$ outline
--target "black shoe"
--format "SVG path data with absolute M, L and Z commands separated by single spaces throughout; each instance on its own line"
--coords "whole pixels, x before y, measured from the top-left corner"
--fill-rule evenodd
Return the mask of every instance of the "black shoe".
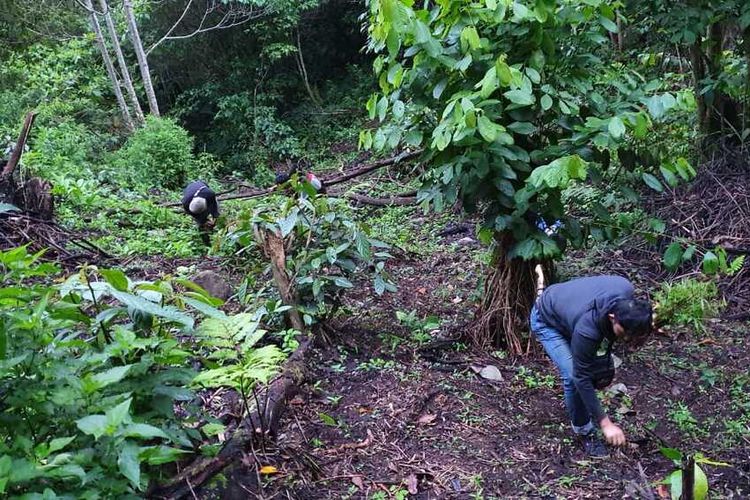
M 592 458 L 605 458 L 609 456 L 608 448 L 595 432 L 593 432 L 586 435 L 580 436 L 581 441 L 582 441 L 585 453 Z

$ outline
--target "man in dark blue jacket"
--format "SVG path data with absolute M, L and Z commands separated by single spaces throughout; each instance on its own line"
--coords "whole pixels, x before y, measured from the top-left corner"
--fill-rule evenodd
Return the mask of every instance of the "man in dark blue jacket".
M 595 430 L 598 424 L 608 444 L 619 446 L 625 443 L 625 436 L 621 429 L 611 421 L 602 409 L 597 396 L 593 372 L 594 363 L 598 351 L 618 339 L 627 342 L 641 342 L 652 329 L 652 309 L 649 301 L 633 299 L 634 286 L 626 279 L 618 276 L 597 276 L 577 279 L 549 286 L 541 295 L 532 309 L 530 319 L 531 329 L 559 370 L 563 381 L 565 403 L 575 433 L 582 437 L 587 453 L 593 456 L 606 456 L 607 449 L 596 436 Z

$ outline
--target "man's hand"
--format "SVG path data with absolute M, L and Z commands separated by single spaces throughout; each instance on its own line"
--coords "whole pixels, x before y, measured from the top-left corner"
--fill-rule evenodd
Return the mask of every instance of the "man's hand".
M 607 443 L 613 446 L 620 446 L 624 445 L 626 441 L 624 433 L 618 426 L 611 422 L 607 416 L 600 423 L 601 430 Z

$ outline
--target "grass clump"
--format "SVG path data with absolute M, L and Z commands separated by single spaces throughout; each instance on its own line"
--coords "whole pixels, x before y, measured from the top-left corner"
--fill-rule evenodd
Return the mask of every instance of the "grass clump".
M 654 298 L 658 308 L 656 312 L 660 323 L 677 326 L 689 326 L 701 333 L 705 332 L 705 319 L 717 315 L 724 305 L 724 301 L 720 299 L 717 284 L 713 281 L 702 281 L 686 278 L 676 283 L 664 283 L 656 294 Z

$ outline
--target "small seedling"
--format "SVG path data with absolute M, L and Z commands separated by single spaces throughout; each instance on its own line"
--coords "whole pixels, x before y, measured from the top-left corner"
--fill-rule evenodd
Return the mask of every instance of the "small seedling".
M 661 453 L 667 458 L 671 460 L 677 468 L 664 479 L 661 483 L 669 486 L 672 499 L 678 499 L 682 497 L 683 489 L 683 474 L 685 469 L 692 463 L 694 468 L 693 489 L 693 498 L 696 500 L 703 500 L 707 497 L 709 488 L 708 480 L 705 473 L 699 465 L 700 464 L 719 466 L 729 466 L 728 463 L 714 461 L 704 457 L 701 453 L 696 453 L 692 458 L 673 448 L 661 448 Z

